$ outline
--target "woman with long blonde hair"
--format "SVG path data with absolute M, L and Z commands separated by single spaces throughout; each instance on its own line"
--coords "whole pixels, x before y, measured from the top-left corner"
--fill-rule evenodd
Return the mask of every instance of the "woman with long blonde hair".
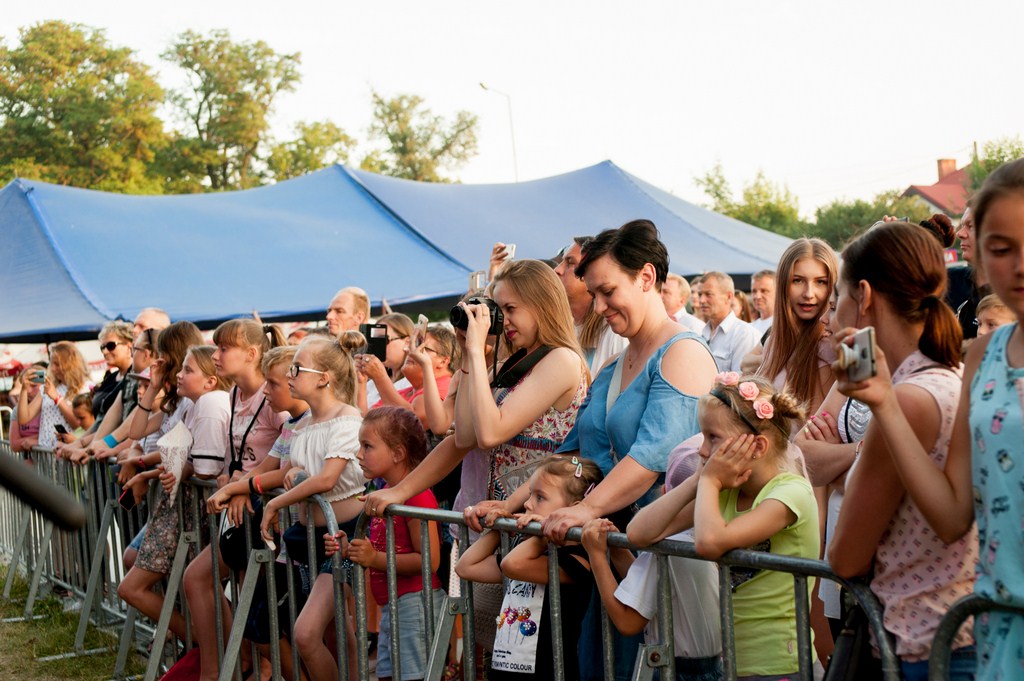
M 464 338 L 464 378 L 456 400 L 455 435 L 457 445 L 491 450 L 489 499 L 504 499 L 528 478 L 541 458 L 555 450 L 571 429 L 589 384 L 589 373 L 576 334 L 564 289 L 554 272 L 544 263 L 533 259 L 510 262 L 498 272 L 493 283 L 494 302 L 504 317 L 504 332 L 501 339 L 511 355 L 493 381 L 489 384 L 484 351 L 492 313 L 487 305 L 462 303 L 467 323 Z M 539 360 L 527 371 L 512 379 L 502 379 L 521 366 L 539 356 Z
M 61 341 L 50 347 L 49 365 L 42 388 L 30 399 L 29 390 L 22 390 L 19 397 L 18 418 L 19 425 L 26 425 L 38 416 L 40 417 L 39 447 L 53 449 L 58 444 L 55 427 L 62 426 L 69 432 L 80 426 L 80 421 L 74 413 L 72 403 L 73 398 L 82 392 L 88 377 L 88 369 L 83 356 L 73 342 Z

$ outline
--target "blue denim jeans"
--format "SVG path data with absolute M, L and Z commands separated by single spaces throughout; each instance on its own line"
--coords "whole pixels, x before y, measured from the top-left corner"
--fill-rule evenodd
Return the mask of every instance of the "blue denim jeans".
M 675 658 L 676 670 L 676 681 L 721 681 L 723 674 L 721 656 L 705 658 Z
M 974 645 L 954 650 L 950 658 L 948 681 L 974 681 L 976 668 L 976 653 Z M 901 671 L 904 681 L 928 681 L 929 661 L 924 660 L 917 662 L 910 662 L 900 661 Z

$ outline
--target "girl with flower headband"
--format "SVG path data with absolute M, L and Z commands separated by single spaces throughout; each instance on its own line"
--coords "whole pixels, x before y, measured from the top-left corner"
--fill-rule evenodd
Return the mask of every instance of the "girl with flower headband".
M 501 583 L 504 577 L 509 577 L 498 616 L 489 679 L 554 678 L 554 660 L 550 627 L 547 538 L 540 536 L 514 535 L 521 542 L 503 557 L 497 555 L 500 543 L 500 532 L 488 529 L 461 557 L 456 566 L 456 573 L 464 579 L 485 583 Z M 555 510 L 580 503 L 603 478 L 600 468 L 592 461 L 574 456 L 552 455 L 537 467 L 527 483 L 530 491 L 525 504 L 526 513 L 515 514 L 518 527 L 522 528 L 533 522 L 542 522 Z M 575 679 L 579 677 L 577 649 L 582 621 L 590 601 L 593 588 L 593 579 L 587 554 L 580 544 L 572 542 L 559 548 L 561 620 L 564 678 Z M 501 511 L 493 511 L 487 518 L 488 524 L 496 517 L 513 517 Z
M 712 560 L 737 547 L 816 560 L 819 554 L 818 512 L 813 490 L 805 475 L 800 451 L 790 445 L 791 423 L 805 421 L 804 407 L 790 394 L 778 391 L 764 378 L 728 372 L 719 374 L 711 392 L 700 399 L 698 419 L 704 439 L 699 451 L 703 464 L 695 475 L 639 512 L 626 531 L 630 542 L 644 547 L 693 526 L 697 553 Z M 752 677 L 769 680 L 788 678 L 799 670 L 796 639 L 796 607 L 791 576 L 781 572 L 732 568 L 732 580 L 737 669 L 739 678 Z M 808 596 L 813 588 L 813 580 L 808 580 Z

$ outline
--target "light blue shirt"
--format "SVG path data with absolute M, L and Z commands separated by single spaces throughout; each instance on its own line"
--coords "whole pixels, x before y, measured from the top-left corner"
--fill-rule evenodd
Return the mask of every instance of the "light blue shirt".
M 579 451 L 582 457 L 594 460 L 606 476 L 617 462 L 627 456 L 646 469 L 658 473 L 661 480 L 667 466 L 669 453 L 677 444 L 699 432 L 697 409 L 699 397 L 681 392 L 664 378 L 662 371 L 663 357 L 671 346 L 682 340 L 696 341 L 706 348 L 706 344 L 700 336 L 691 332 L 684 332 L 674 336 L 649 358 L 643 370 L 620 394 L 611 409 L 607 411 L 607 399 L 614 369 L 621 355 L 606 366 L 595 379 L 573 427 L 558 452 Z

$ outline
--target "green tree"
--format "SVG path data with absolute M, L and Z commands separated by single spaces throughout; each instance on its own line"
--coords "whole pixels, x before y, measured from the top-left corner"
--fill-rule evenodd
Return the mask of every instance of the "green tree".
M 387 145 L 385 149 L 370 152 L 361 162 L 361 167 L 366 170 L 405 179 L 435 182 L 448 182 L 452 180 L 441 175 L 442 170 L 453 170 L 463 165 L 477 153 L 477 117 L 465 111 L 457 112 L 453 121 L 446 122 L 443 117 L 435 115 L 423 105 L 424 99 L 415 95 L 400 95 L 387 100 L 374 91 L 372 95 L 374 120 L 369 129 L 370 135 Z
M 815 223 L 809 232 L 825 240 L 837 249 L 885 216 L 907 217 L 916 222 L 928 218 L 930 214 L 926 205 L 916 197 L 903 197 L 898 189 L 877 194 L 872 201 L 859 199 L 851 201 L 845 200 L 836 200 L 817 209 Z
M 271 151 L 268 163 L 269 170 L 275 180 L 280 181 L 315 171 L 333 163 L 348 162 L 350 150 L 355 146 L 355 140 L 349 136 L 339 127 L 332 122 L 302 122 L 295 126 L 296 139 L 275 145 Z
M 147 66 L 134 59 L 131 49 L 112 47 L 101 30 L 59 21 L 46 21 L 20 31 L 20 44 L 12 49 L 0 43 L 0 181 L 5 183 L 16 176 L 81 187 L 133 193 L 160 192 L 161 180 L 148 171 L 157 151 L 166 144 L 166 136 L 156 112 L 164 95 Z
M 790 237 L 800 236 L 807 231 L 808 225 L 800 219 L 798 202 L 787 187 L 778 185 L 768 180 L 761 170 L 753 181 L 744 187 L 740 201 L 735 200 L 719 163 L 713 168 L 703 176 L 695 179 L 696 183 L 712 201 L 711 209 L 752 225 Z
M 1024 141 L 1019 136 L 1015 137 L 1006 137 L 988 141 L 984 143 L 981 154 L 975 149 L 969 169 L 970 184 L 969 188 L 972 192 L 978 190 L 987 176 L 998 167 L 1004 163 L 1024 157 Z
M 185 126 L 161 161 L 165 174 L 176 190 L 220 190 L 252 187 L 265 181 L 265 162 L 269 152 L 269 119 L 275 100 L 280 93 L 294 90 L 299 81 L 300 54 L 279 54 L 262 41 L 235 43 L 226 30 L 216 30 L 205 36 L 187 30 L 161 57 L 184 69 L 188 86 L 171 94 L 170 98 Z
M 720 163 L 717 164 L 703 176 L 694 179 L 695 184 L 711 199 L 711 204 L 705 207 L 723 214 L 730 215 L 736 208 L 731 189 Z

